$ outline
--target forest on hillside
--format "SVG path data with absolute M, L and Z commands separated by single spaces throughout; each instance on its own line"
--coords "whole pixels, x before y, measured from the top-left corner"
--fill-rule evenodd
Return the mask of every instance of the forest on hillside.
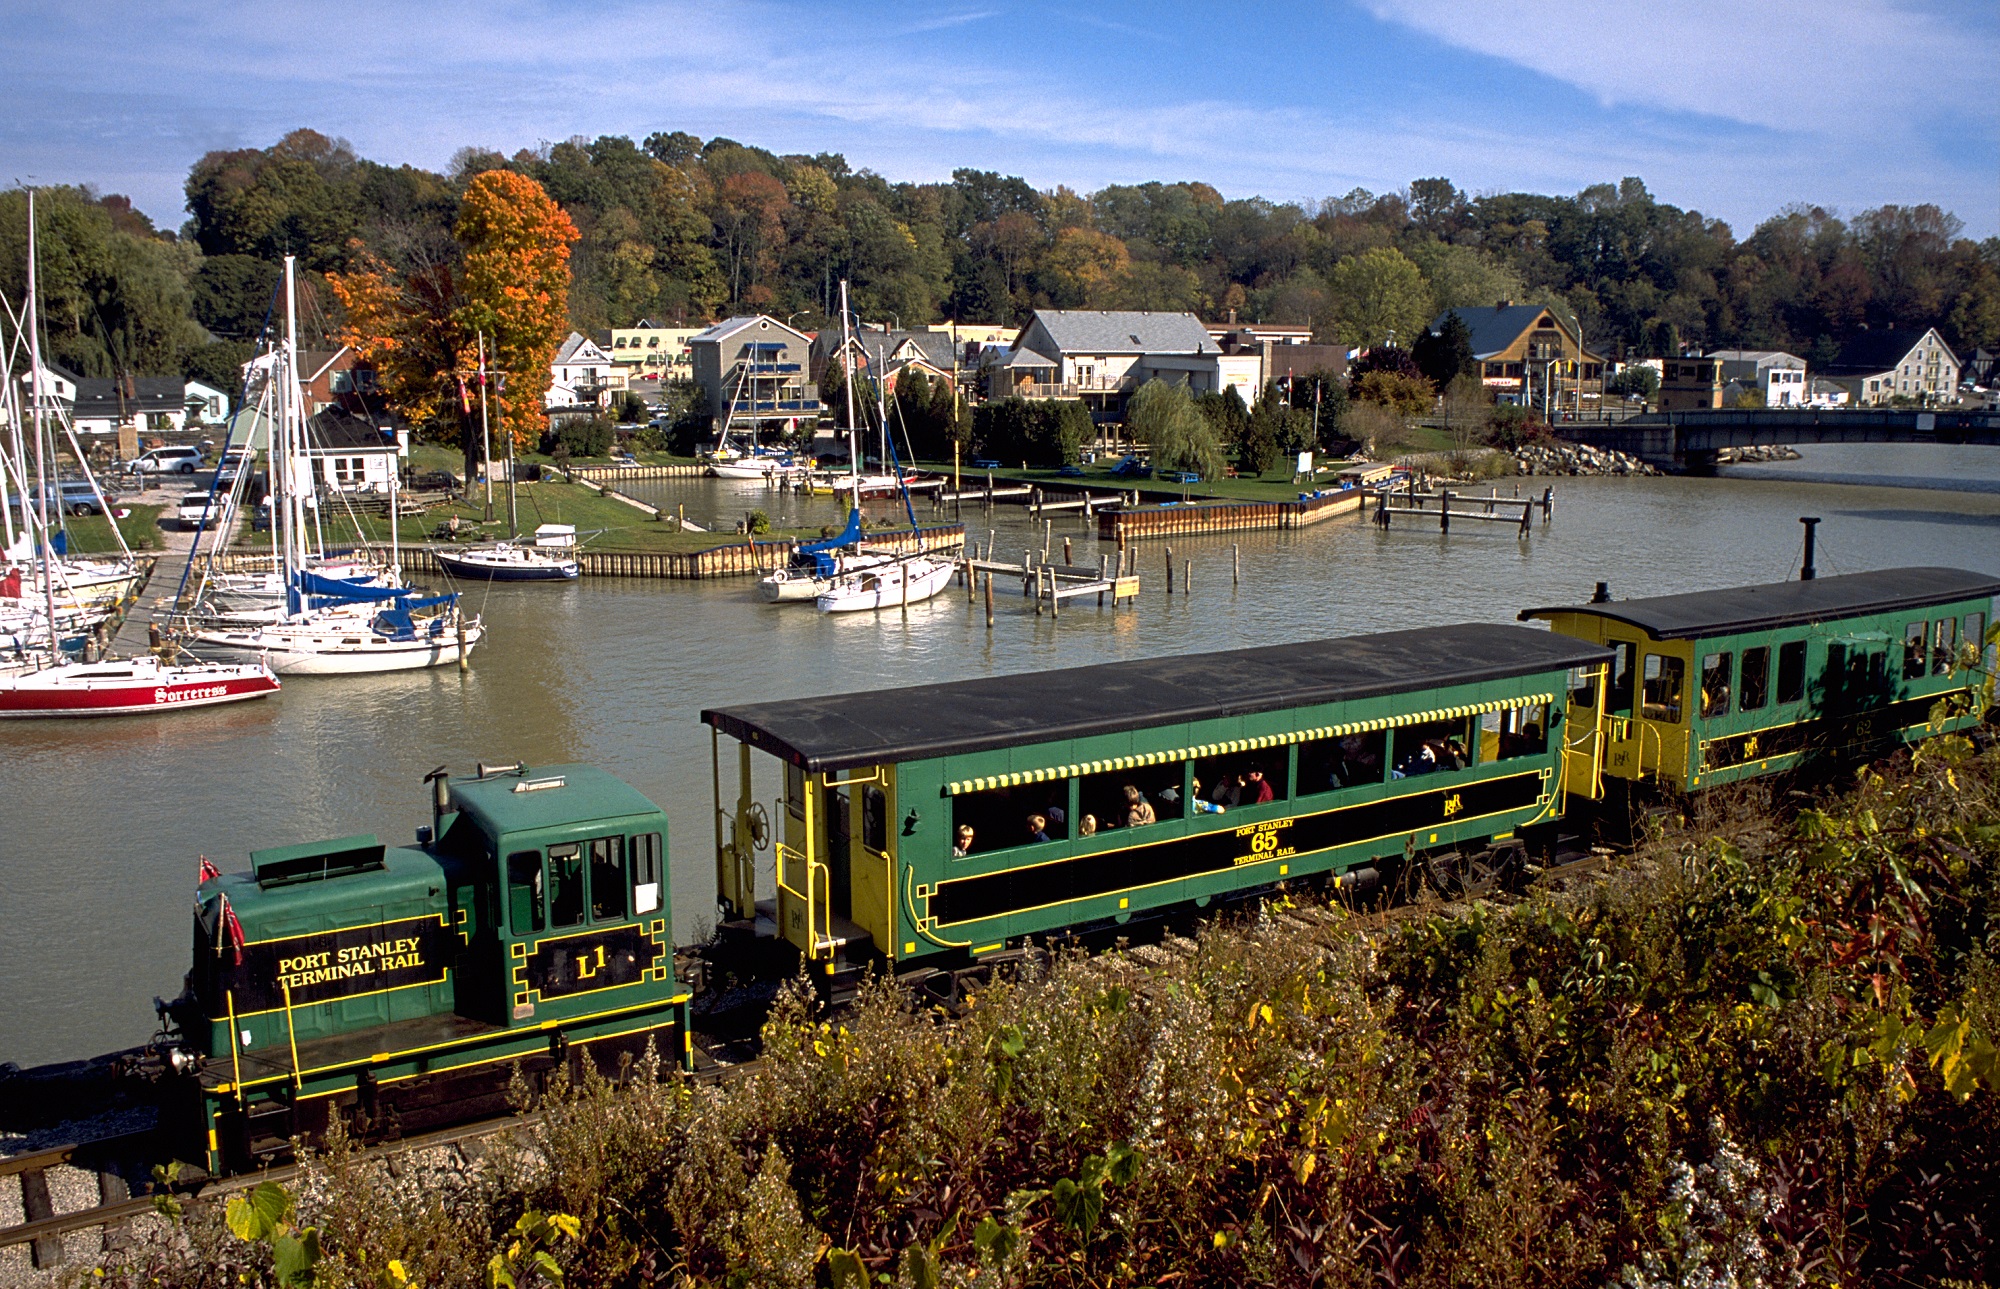
M 1573 195 L 1467 194 L 1446 178 L 1420 178 L 1398 193 L 1355 191 L 1311 205 L 1226 197 L 1200 180 L 1112 186 L 1088 194 L 963 167 L 946 183 L 893 182 L 834 153 L 783 156 L 731 140 L 673 132 L 570 140 L 512 154 L 463 147 L 443 174 L 363 159 L 347 143 L 301 128 L 269 148 L 209 152 L 186 180 L 188 220 L 177 230 L 157 228 L 126 199 L 85 188 L 45 189 L 40 198 L 42 301 L 54 358 L 82 375 L 188 373 L 228 386 L 268 314 L 282 255 L 297 255 L 309 287 L 305 324 L 326 333 L 338 327 L 338 305 L 321 278 L 372 259 L 408 275 L 451 262 L 458 206 L 472 177 L 499 168 L 535 178 L 577 225 L 568 313 L 577 330 L 761 311 L 810 327 L 825 321 L 843 277 L 863 318 L 907 326 L 944 320 L 1016 324 L 1034 307 L 1188 310 L 1204 317 L 1309 325 L 1321 340 L 1366 346 L 1409 337 L 1441 309 L 1509 299 L 1549 304 L 1576 318 L 1590 346 L 1615 358 L 1678 352 L 1683 345 L 1777 347 L 1826 362 L 1841 342 L 1865 328 L 1937 325 L 1959 350 L 2000 346 L 2000 238 L 1967 239 L 1961 220 L 1934 205 L 1887 205 L 1845 216 L 1811 205 L 1786 206 L 1741 238 L 1725 222 L 1655 200 L 1639 178 L 1592 185 Z M 23 288 L 25 193 L 0 193 L 0 290 L 17 300 Z

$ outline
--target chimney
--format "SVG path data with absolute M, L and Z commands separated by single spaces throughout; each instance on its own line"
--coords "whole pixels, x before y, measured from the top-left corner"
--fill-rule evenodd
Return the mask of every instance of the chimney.
M 1506 309 L 1511 307 L 1513 303 L 1511 299 L 1503 297 L 1497 302 L 1496 309 Z
M 1237 326 L 1237 311 L 1234 307 L 1227 310 L 1227 324 L 1232 327 Z
M 1590 603 L 1595 604 L 1609 603 L 1612 599 L 1607 581 L 1598 581 Z

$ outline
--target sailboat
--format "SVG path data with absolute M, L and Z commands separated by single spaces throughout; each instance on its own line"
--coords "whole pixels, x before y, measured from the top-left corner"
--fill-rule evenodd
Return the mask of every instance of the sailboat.
M 40 546 L 47 666 L 21 664 L 0 675 L 0 718 L 104 716 L 185 709 L 264 697 L 277 692 L 281 684 L 263 663 L 174 665 L 152 656 L 90 663 L 69 661 L 62 649 L 61 621 L 55 598 L 57 572 L 51 547 L 49 516 L 49 463 L 44 453 L 43 413 L 35 257 L 34 193 L 28 195 L 28 237 L 27 302 L 24 313 L 31 359 L 31 416 L 39 502 L 38 513 L 26 512 Z
M 369 586 L 325 576 L 307 567 L 305 555 L 306 503 L 316 488 L 303 444 L 303 399 L 297 376 L 295 260 L 285 257 L 286 331 L 272 375 L 278 380 L 271 457 L 274 496 L 273 523 L 285 589 L 285 614 L 275 621 L 210 620 L 193 625 L 187 647 L 201 657 L 225 661 L 258 659 L 280 675 L 360 674 L 426 668 L 460 662 L 484 635 L 480 618 L 462 613 L 456 592 L 427 597 L 403 586 Z
M 567 524 L 545 523 L 538 526 L 529 544 L 507 540 L 483 547 L 434 551 L 432 556 L 444 571 L 456 577 L 500 581 L 558 581 L 578 579 L 580 573 L 575 526 Z
M 817 610 L 828 613 L 851 612 L 900 607 L 932 598 L 948 586 L 955 568 L 950 562 L 925 554 L 894 556 L 882 564 L 844 572 L 833 578 L 815 599 Z M 918 525 L 888 427 L 886 395 L 883 384 L 878 384 L 878 408 L 883 434 L 883 462 L 896 479 L 914 536 Z M 856 451 L 853 464 L 857 507 L 859 496 L 859 455 Z

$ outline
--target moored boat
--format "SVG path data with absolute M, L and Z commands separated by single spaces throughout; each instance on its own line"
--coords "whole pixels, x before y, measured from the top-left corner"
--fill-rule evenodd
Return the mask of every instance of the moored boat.
M 117 716 L 208 706 L 266 697 L 279 691 L 280 681 L 262 662 L 169 664 L 145 655 L 131 660 L 60 664 L 12 675 L 0 675 L 0 718 Z
M 501 581 L 559 581 L 576 579 L 580 572 L 575 527 L 567 524 L 543 524 L 536 529 L 532 543 L 500 542 L 491 546 L 434 551 L 434 557 L 444 572 L 462 578 Z
M 930 599 L 945 589 L 954 573 L 954 564 L 925 555 L 892 561 L 878 568 L 870 568 L 841 576 L 816 599 L 817 610 L 830 613 L 864 611 L 899 607 Z

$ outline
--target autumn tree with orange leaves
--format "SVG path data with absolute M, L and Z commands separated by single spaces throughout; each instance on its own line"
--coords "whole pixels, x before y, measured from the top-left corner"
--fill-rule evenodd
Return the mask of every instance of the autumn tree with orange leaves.
M 340 338 L 375 368 L 383 394 L 413 421 L 439 429 L 454 428 L 466 454 L 468 478 L 479 456 L 477 404 L 478 337 L 485 335 L 490 377 L 489 409 L 496 445 L 510 432 L 518 449 L 533 446 L 545 421 L 544 404 L 552 360 L 568 330 L 569 253 L 579 233 L 569 217 L 535 180 L 508 170 L 479 173 L 466 187 L 454 233 L 462 258 L 458 264 L 439 264 L 400 274 L 375 256 L 362 254 L 354 271 L 328 277 L 347 314 Z

